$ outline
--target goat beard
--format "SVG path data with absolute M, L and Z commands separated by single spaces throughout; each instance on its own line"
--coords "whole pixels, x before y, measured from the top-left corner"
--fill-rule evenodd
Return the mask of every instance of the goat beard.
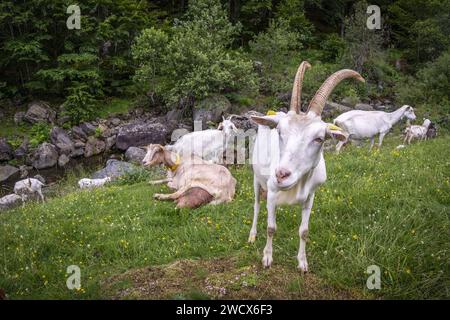
M 199 187 L 193 187 L 184 192 L 179 198 L 175 200 L 177 204 L 177 207 L 182 208 L 190 208 L 194 209 L 206 204 L 207 204 L 213 200 L 213 196 L 209 193 L 203 189 Z

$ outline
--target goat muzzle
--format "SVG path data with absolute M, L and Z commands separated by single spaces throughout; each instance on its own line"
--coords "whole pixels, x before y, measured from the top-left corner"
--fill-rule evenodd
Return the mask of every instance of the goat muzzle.
M 289 170 L 282 168 L 276 170 L 275 175 L 278 183 L 280 183 L 284 181 L 286 179 L 291 175 L 291 172 Z

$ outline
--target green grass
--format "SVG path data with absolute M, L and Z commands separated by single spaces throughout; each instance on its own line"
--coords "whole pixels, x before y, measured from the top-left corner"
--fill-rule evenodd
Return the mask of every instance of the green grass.
M 259 265 L 265 240 L 266 211 L 263 204 L 259 221 L 257 242 L 251 245 L 246 242 L 252 218 L 252 173 L 248 166 L 232 167 L 232 172 L 238 181 L 237 193 L 233 203 L 214 206 L 208 206 L 195 210 L 176 210 L 172 202 L 158 202 L 152 199 L 152 193 L 169 191 L 165 186 L 151 186 L 144 182 L 129 184 L 121 183 L 93 191 L 79 191 L 71 188 L 67 194 L 59 193 L 45 204 L 33 204 L 0 214 L 0 288 L 4 288 L 10 298 L 56 298 L 81 299 L 110 297 L 103 287 L 111 278 L 127 271 L 152 265 L 168 264 L 180 259 L 207 259 L 219 257 L 234 257 L 240 267 Z M 328 181 L 317 192 L 310 223 L 310 239 L 307 246 L 309 266 L 313 275 L 330 286 L 352 290 L 373 298 L 450 298 L 449 243 L 450 221 L 450 153 L 448 148 L 450 137 L 446 136 L 395 151 L 399 138 L 389 138 L 381 150 L 369 153 L 366 148 L 347 147 L 341 155 L 326 154 Z M 300 212 L 299 207 L 282 207 L 277 210 L 277 231 L 274 242 L 274 268 L 295 272 Z M 80 266 L 82 290 L 72 292 L 66 288 L 66 267 L 73 264 Z M 374 264 L 382 268 L 381 290 L 375 292 L 366 290 L 367 267 Z M 188 287 L 174 297 L 204 297 L 205 290 Z M 287 292 L 302 290 L 304 281 L 294 279 L 281 289 Z M 259 286 L 266 273 L 246 275 L 246 282 Z M 121 286 L 131 285 L 125 280 Z
M 132 99 L 112 98 L 106 102 L 102 102 L 100 106 L 98 111 L 97 116 L 101 118 L 105 118 L 113 114 L 127 113 L 133 106 Z

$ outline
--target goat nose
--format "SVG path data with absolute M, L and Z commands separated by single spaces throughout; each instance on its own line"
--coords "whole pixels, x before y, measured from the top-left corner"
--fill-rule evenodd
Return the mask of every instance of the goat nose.
M 279 183 L 286 179 L 287 178 L 291 175 L 291 172 L 289 170 L 282 168 L 277 170 L 276 171 L 276 178 L 278 182 Z

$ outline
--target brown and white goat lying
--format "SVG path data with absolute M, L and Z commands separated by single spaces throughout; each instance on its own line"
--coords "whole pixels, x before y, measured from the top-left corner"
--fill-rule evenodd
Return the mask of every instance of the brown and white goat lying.
M 160 200 L 176 200 L 178 208 L 186 207 L 191 208 L 196 208 L 209 203 L 214 204 L 229 202 L 234 198 L 236 181 L 227 168 L 223 166 L 209 163 L 197 157 L 182 158 L 179 154 L 168 150 L 160 144 L 152 144 L 146 147 L 147 153 L 142 162 L 144 166 L 153 166 L 163 164 L 168 168 L 168 175 L 167 179 L 154 181 L 149 182 L 152 184 L 161 184 L 167 182 L 169 187 L 178 191 L 171 194 L 155 194 L 154 198 Z

